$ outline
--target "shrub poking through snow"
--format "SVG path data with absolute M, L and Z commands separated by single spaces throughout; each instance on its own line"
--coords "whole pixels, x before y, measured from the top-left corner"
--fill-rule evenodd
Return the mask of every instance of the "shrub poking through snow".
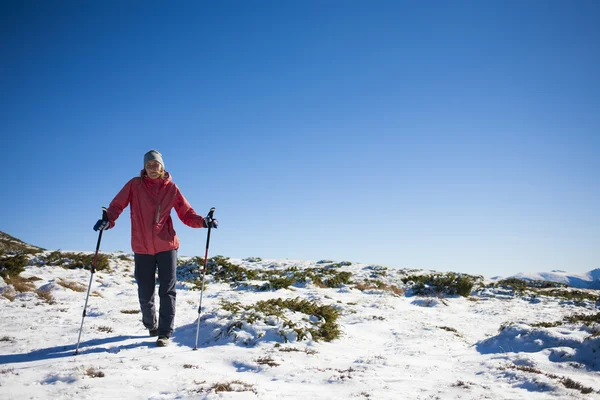
M 515 292 L 521 292 L 525 291 L 528 287 L 527 281 L 516 278 L 508 278 L 499 281 L 492 285 L 495 287 L 499 287 L 511 290 Z
M 290 299 L 277 298 L 258 302 L 254 304 L 245 306 L 238 302 L 221 301 L 221 309 L 229 314 L 220 320 L 221 327 L 215 333 L 215 338 L 232 337 L 235 342 L 240 342 L 247 345 L 253 345 L 269 334 L 274 334 L 286 342 L 300 341 L 306 339 L 330 341 L 337 339 L 342 334 L 337 321 L 341 311 L 330 305 L 321 305 L 316 302 L 298 298 Z
M 71 252 L 53 251 L 53 252 L 37 257 L 37 263 L 40 265 L 45 265 L 60 266 L 67 269 L 76 269 L 81 268 L 90 270 L 94 261 L 94 254 L 76 253 Z M 98 253 L 96 261 L 96 271 L 110 270 L 109 263 L 109 258 L 106 254 Z
M 410 275 L 401 279 L 406 284 L 412 283 L 411 289 L 415 295 L 447 295 L 451 296 L 458 295 L 465 297 L 470 296 L 471 292 L 476 284 L 480 284 L 483 280 L 483 277 L 454 273 L 444 273 L 425 275 Z
M 90 377 L 92 378 L 105 377 L 105 373 L 100 370 L 93 367 L 90 367 L 85 370 L 85 375 Z
M 18 253 L 13 255 L 6 255 L 0 254 L 0 276 L 5 279 L 8 277 L 15 277 L 24 271 L 29 262 L 29 256 L 23 253 Z

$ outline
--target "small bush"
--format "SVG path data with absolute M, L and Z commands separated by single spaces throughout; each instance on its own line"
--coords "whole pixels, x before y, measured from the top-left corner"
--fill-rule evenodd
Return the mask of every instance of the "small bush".
M 493 286 L 497 287 L 501 287 L 506 288 L 512 290 L 516 292 L 522 292 L 527 289 L 528 286 L 527 281 L 521 279 L 515 278 L 508 278 L 499 281 Z
M 406 284 L 410 282 L 415 283 L 412 287 L 414 294 L 420 295 L 443 294 L 452 296 L 457 295 L 465 297 L 469 297 L 475 284 L 482 280 L 482 278 L 464 274 L 451 273 L 424 275 L 413 275 L 402 278 L 402 281 Z
M 296 282 L 296 279 L 292 277 L 273 277 L 269 279 L 268 287 L 271 289 L 276 290 L 283 289 L 287 288 Z
M 233 302 L 221 301 L 221 308 L 233 314 L 240 314 L 240 318 L 232 321 L 225 330 L 227 335 L 242 327 L 242 319 L 251 324 L 260 319 L 265 320 L 270 316 L 274 316 L 283 320 L 285 327 L 292 329 L 296 332 L 299 340 L 307 338 L 309 333 L 314 341 L 324 340 L 328 342 L 336 339 L 340 337 L 341 331 L 337 321 L 339 317 L 340 313 L 335 307 L 328 305 L 320 305 L 316 302 L 298 298 L 292 299 L 284 299 L 278 298 L 258 302 L 252 305 L 244 306 L 238 302 Z M 313 324 L 311 328 L 301 328 L 291 321 L 286 319 L 284 312 L 285 309 L 315 317 L 321 322 Z
M 91 368 L 87 368 L 85 372 L 85 375 L 90 377 L 92 378 L 105 377 L 105 373 L 93 367 L 89 367 Z
M 5 279 L 10 276 L 14 277 L 17 276 L 24 271 L 29 262 L 29 258 L 26 254 L 19 253 L 15 255 L 4 255 L 0 257 L 0 276 Z

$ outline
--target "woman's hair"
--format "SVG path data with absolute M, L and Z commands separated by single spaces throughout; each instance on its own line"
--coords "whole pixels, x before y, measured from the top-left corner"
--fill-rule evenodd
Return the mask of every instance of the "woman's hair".
M 161 167 L 160 176 L 159 174 L 159 179 L 165 179 L 165 175 L 166 176 L 164 168 Z M 143 177 L 147 176 L 146 170 L 145 168 L 141 171 L 140 176 L 141 178 L 145 178 Z

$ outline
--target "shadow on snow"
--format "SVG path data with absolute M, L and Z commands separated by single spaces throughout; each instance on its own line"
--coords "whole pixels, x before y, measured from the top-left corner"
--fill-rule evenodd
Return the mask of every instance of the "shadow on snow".
M 57 346 L 34 350 L 28 353 L 14 354 L 0 354 L 0 364 L 19 363 L 61 358 L 75 356 L 76 343 L 64 346 Z M 122 350 L 148 346 L 149 342 L 139 342 L 113 347 L 105 347 L 107 344 L 116 343 L 131 339 L 154 339 L 147 336 L 125 336 L 121 335 L 102 339 L 95 339 L 80 343 L 78 355 L 93 354 L 107 352 L 116 353 Z

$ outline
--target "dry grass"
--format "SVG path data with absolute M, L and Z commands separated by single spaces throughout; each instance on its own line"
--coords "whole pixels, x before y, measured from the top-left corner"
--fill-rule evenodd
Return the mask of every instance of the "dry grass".
M 119 312 L 126 314 L 136 314 L 140 313 L 140 310 L 136 309 L 132 309 L 128 310 L 122 310 Z
M 381 290 L 389 292 L 394 294 L 398 296 L 402 296 L 406 293 L 404 290 L 394 285 L 390 285 L 381 283 L 365 282 L 361 283 L 356 283 L 355 288 L 361 291 L 370 290 Z
M 188 364 L 184 364 L 183 367 L 185 369 L 197 369 L 200 368 L 196 365 Z
M 90 377 L 92 378 L 105 377 L 105 373 L 93 367 L 90 367 L 85 370 L 85 375 Z
M 12 285 L 15 291 L 22 293 L 27 292 L 33 292 L 35 289 L 35 285 L 28 280 L 19 276 L 7 276 L 5 279 L 5 283 Z
M 71 281 L 67 281 L 59 278 L 56 283 L 63 287 L 67 288 L 76 292 L 84 292 L 88 289 L 85 286 L 80 283 Z
M 101 326 L 97 327 L 97 330 L 101 332 L 108 333 L 112 333 L 113 331 L 114 330 L 110 327 L 106 326 Z
M 35 292 L 38 296 L 41 299 L 48 304 L 52 305 L 56 303 L 50 291 L 37 289 Z
M 103 296 L 100 292 L 96 291 L 95 291 L 91 293 L 90 296 L 103 298 Z

